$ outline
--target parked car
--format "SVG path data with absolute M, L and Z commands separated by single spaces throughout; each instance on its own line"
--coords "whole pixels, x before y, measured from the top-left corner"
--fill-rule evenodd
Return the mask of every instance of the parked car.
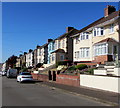
M 33 81 L 33 78 L 30 72 L 21 72 L 17 77 L 17 82 L 22 82 L 29 81 Z
M 7 74 L 7 78 L 13 78 L 17 77 L 17 69 L 8 69 Z

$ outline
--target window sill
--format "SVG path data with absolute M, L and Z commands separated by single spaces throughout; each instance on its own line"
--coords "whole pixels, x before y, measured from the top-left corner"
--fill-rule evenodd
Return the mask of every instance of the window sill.
M 115 34 L 115 32 L 111 32 L 111 33 L 108 34 L 111 35 Z
M 94 37 L 102 37 L 106 35 L 104 34 L 105 35 L 101 35 L 93 36 Z

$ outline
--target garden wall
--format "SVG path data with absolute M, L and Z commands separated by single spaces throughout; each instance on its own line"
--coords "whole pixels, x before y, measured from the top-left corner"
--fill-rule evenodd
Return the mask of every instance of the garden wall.
M 41 81 L 49 81 L 49 79 L 48 75 L 40 74 L 36 74 L 32 73 L 33 79 Z
M 83 86 L 94 88 L 108 91 L 113 92 L 120 93 L 120 87 L 118 86 L 120 83 L 120 77 L 116 77 L 104 76 L 88 75 L 82 75 L 81 73 L 80 78 L 80 85 Z
M 78 76 L 68 75 L 62 75 L 58 74 L 60 75 L 56 75 L 56 83 L 68 85 L 73 86 L 80 86 L 80 78 L 78 74 Z

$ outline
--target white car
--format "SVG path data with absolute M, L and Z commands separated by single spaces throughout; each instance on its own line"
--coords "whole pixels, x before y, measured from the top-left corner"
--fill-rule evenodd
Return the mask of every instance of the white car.
M 33 81 L 33 78 L 30 72 L 21 72 L 17 77 L 17 82 L 32 81 Z

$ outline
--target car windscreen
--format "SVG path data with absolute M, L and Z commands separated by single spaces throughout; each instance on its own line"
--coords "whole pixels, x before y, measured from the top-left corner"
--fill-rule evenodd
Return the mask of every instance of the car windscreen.
M 19 75 L 32 75 L 29 73 L 22 73 Z

